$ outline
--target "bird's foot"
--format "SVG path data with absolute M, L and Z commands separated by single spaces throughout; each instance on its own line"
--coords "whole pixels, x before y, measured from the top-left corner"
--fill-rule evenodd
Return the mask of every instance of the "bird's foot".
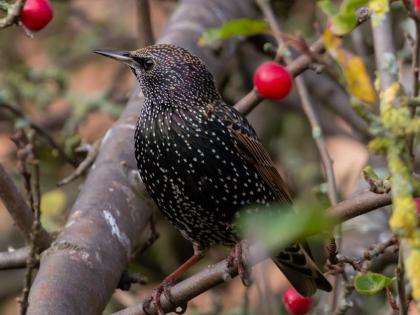
M 161 303 L 161 299 L 162 293 L 166 298 L 172 305 L 176 305 L 173 300 L 170 290 L 174 283 L 173 281 L 168 280 L 164 280 L 158 287 L 154 289 L 152 294 L 150 298 L 149 298 L 143 302 L 143 312 L 148 315 L 151 314 L 151 308 L 153 302 L 157 315 L 162 315 L 166 314 L 162 307 Z M 185 304 L 177 307 L 174 312 L 177 314 L 184 314 L 187 308 L 187 304 Z
M 251 271 L 252 271 L 250 267 L 245 264 L 244 259 L 244 249 L 248 249 L 248 245 L 243 240 L 235 245 L 234 249 L 230 255 L 227 260 L 227 270 L 229 274 L 233 274 L 236 268 L 239 275 L 244 286 L 249 286 L 252 284 Z

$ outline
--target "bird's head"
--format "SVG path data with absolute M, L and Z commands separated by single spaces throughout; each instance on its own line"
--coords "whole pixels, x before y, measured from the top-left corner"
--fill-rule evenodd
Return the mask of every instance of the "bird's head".
M 94 52 L 124 63 L 128 65 L 138 80 L 145 96 L 153 101 L 164 102 L 171 100 L 184 99 L 212 99 L 219 96 L 215 86 L 213 77 L 206 66 L 200 59 L 181 47 L 167 44 L 159 44 L 150 46 L 134 51 L 118 51 L 106 49 L 99 49 Z

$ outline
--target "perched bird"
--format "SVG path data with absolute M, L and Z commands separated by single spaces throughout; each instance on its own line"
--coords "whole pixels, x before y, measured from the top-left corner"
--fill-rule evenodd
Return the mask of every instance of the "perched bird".
M 128 65 L 138 80 L 145 98 L 144 105 L 140 113 L 135 133 L 135 156 L 141 177 L 148 191 L 160 210 L 194 247 L 194 256 L 166 279 L 169 283 L 202 256 L 202 252 L 214 244 L 234 246 L 241 240 L 234 226 L 235 216 L 242 207 L 257 205 L 260 210 L 274 203 L 291 203 L 287 189 L 273 162 L 245 117 L 224 102 L 216 88 L 212 74 L 201 60 L 184 49 L 173 45 L 159 44 L 133 51 L 95 50 L 100 54 L 121 61 Z M 307 246 L 296 243 L 291 245 L 272 258 L 298 292 L 305 296 L 313 294 L 317 288 L 328 291 L 332 288 L 314 263 Z M 156 304 L 159 300 L 161 289 L 155 297 Z

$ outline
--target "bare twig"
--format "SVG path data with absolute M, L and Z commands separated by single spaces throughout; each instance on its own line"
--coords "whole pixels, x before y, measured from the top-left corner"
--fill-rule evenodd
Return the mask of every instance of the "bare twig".
M 399 314 L 402 315 L 407 315 L 408 313 L 408 305 L 405 287 L 404 274 L 405 276 L 404 260 L 402 247 L 400 245 L 398 253 L 398 263 L 396 268 L 397 286 L 398 293 L 399 307 Z
M 295 59 L 293 62 L 288 64 L 287 67 L 288 71 L 295 77 L 303 72 L 308 69 L 314 61 L 312 56 L 322 54 L 325 50 L 325 46 L 322 39 L 319 39 L 309 46 L 308 51 L 313 52 L 310 54 L 304 54 Z M 234 105 L 237 110 L 245 115 L 252 111 L 263 99 L 261 96 L 260 97 L 254 88 Z M 370 18 L 370 13 L 368 9 L 363 9 L 358 12 L 358 25 L 362 24 Z M 343 119 L 347 121 L 346 116 L 340 115 Z M 352 120 L 347 122 L 352 126 Z M 341 111 L 337 111 L 338 114 Z M 358 130 L 357 126 L 355 129 Z M 275 34 L 280 34 L 276 32 Z
M 18 189 L 1 164 L 0 165 L 0 198 L 3 202 L 6 208 L 19 228 L 24 234 L 29 242 L 33 222 L 34 220 L 34 215 L 31 209 L 18 190 Z M 51 244 L 52 238 L 44 229 L 40 229 L 38 242 L 41 250 L 46 249 Z
M 334 315 L 343 315 L 353 306 L 353 302 L 351 300 L 351 295 L 355 289 L 353 283 L 353 279 L 350 279 L 345 282 L 343 296 L 343 300 L 342 304 L 338 306 L 334 313 Z
M 99 152 L 99 150 L 102 139 L 99 139 L 92 144 L 94 145 L 85 144 L 76 149 L 76 152 L 88 152 L 85 158 L 70 175 L 61 180 L 56 186 L 62 186 L 67 184 L 71 182 L 84 175 L 89 169 L 93 164 Z
M 23 288 L 22 295 L 19 301 L 21 305 L 20 314 L 25 315 L 28 307 L 28 299 L 30 287 L 34 270 L 38 263 L 38 255 L 39 251 L 38 238 L 41 229 L 40 216 L 40 201 L 41 197 L 40 188 L 40 184 L 39 161 L 36 155 L 35 148 L 35 132 L 31 129 L 26 132 L 22 129 L 19 129 L 13 134 L 12 139 L 18 147 L 18 153 L 17 153 L 19 161 L 18 167 L 24 180 L 26 190 L 30 203 L 31 209 L 34 215 L 29 243 L 29 254 L 26 263 L 26 269 Z
M 138 249 L 134 251 L 133 252 L 132 256 L 140 256 L 148 250 L 160 236 L 159 233 L 156 228 L 156 223 L 154 215 L 153 214 L 150 218 L 149 222 L 150 226 L 150 234 L 148 238 L 144 244 Z
M 150 5 L 149 0 L 135 0 L 137 5 L 137 17 L 138 35 L 140 47 L 143 47 L 154 44 L 154 39 L 151 22 L 150 11 Z
M 78 162 L 66 154 L 61 146 L 50 136 L 48 132 L 39 125 L 32 121 L 21 111 L 15 107 L 7 103 L 1 102 L 0 105 L 0 109 L 6 109 L 14 115 L 27 121 L 28 125 L 33 129 L 48 142 L 51 147 L 57 151 L 60 157 L 74 167 L 78 167 Z
M 23 268 L 26 266 L 27 259 L 29 255 L 30 249 L 29 251 L 29 247 L 24 247 L 15 250 L 11 250 L 6 252 L 0 252 L 0 270 L 14 269 Z
M 16 2 L 12 4 L 8 4 L 7 14 L 4 18 L 0 19 L 0 29 L 5 28 L 17 23 L 22 9 L 26 1 L 27 0 L 17 0 Z
M 295 77 L 295 82 L 298 94 L 301 101 L 303 110 L 308 119 L 312 129 L 312 134 L 320 154 L 323 167 L 326 174 L 329 200 L 332 206 L 336 205 L 338 201 L 338 196 L 335 177 L 333 167 L 333 162 L 330 157 L 321 128 L 318 117 L 312 105 L 306 85 L 302 77 Z M 281 31 L 268 0 L 257 0 L 257 3 L 261 9 L 275 35 L 279 47 L 279 51 L 288 51 L 287 45 L 278 34 L 281 34 Z M 334 237 L 331 237 L 326 246 L 330 263 L 335 263 L 337 260 L 336 256 L 338 252 L 337 244 Z M 337 297 L 338 277 L 334 278 L 334 290 L 332 296 L 333 301 L 332 306 L 333 311 L 336 307 Z M 284 58 L 287 64 L 291 64 L 292 62 L 291 58 L 286 56 L 291 54 L 289 52 Z M 279 54 L 278 53 L 275 60 L 279 60 Z

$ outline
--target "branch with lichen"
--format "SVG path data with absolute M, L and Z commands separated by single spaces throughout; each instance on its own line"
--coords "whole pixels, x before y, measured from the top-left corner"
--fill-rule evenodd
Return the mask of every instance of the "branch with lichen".
M 381 22 L 373 27 L 376 61 L 381 85 L 380 96 L 380 112 L 379 117 L 380 127 L 375 140 L 371 143 L 370 147 L 385 154 L 387 159 L 390 174 L 392 178 L 392 188 L 393 210 L 390 220 L 390 226 L 400 239 L 409 249 L 404 261 L 408 278 L 412 287 L 412 294 L 418 305 L 420 301 L 420 235 L 417 228 L 418 222 L 415 203 L 413 196 L 414 192 L 414 185 L 412 176 L 413 168 L 409 145 L 407 145 L 407 138 L 420 131 L 419 119 L 412 116 L 410 110 L 408 98 L 404 95 L 401 84 L 399 83 L 396 68 L 396 56 L 394 51 L 390 29 L 391 29 L 389 17 L 385 15 Z

